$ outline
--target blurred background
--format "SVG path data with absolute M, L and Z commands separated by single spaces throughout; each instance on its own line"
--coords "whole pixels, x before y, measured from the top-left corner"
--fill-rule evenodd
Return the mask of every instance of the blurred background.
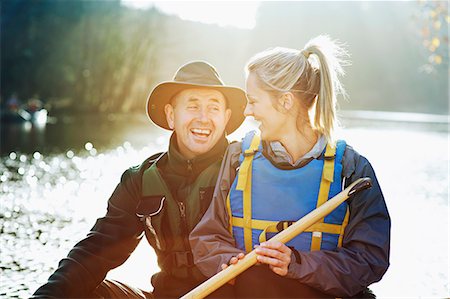
M 341 125 L 340 136 L 371 161 L 380 181 L 392 219 L 391 266 L 383 280 L 371 287 L 381 297 L 449 297 L 449 87 L 449 17 L 447 1 L 420 1 L 244 2 L 60 1 L 5 0 L 1 2 L 1 54 L 0 233 L 0 297 L 25 298 L 46 280 L 71 247 L 87 233 L 96 218 L 104 215 L 107 200 L 125 169 L 166 148 L 170 133 L 151 125 L 145 114 L 145 102 L 150 91 L 158 82 L 171 80 L 178 67 L 191 60 L 206 60 L 215 66 L 227 84 L 244 87 L 244 65 L 252 55 L 269 47 L 280 46 L 301 49 L 309 39 L 320 34 L 327 34 L 345 44 L 350 54 L 351 62 L 342 81 L 349 95 L 349 100 L 339 99 Z M 142 241 L 130 260 L 108 275 L 150 290 L 149 276 L 158 270 L 153 251 Z M 256 125 L 249 119 L 229 140 L 236 140 Z

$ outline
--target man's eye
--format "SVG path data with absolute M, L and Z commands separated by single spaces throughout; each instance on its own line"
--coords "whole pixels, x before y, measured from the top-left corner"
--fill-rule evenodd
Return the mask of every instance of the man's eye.
M 188 105 L 188 109 L 195 109 L 199 106 L 194 105 L 190 105 L 189 107 Z

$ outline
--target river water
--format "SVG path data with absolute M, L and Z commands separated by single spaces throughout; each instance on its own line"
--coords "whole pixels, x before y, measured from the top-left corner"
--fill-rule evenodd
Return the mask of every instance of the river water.
M 55 119 L 45 127 L 22 126 L 2 126 L 0 168 L 0 254 L 0 297 L 27 298 L 55 270 L 58 261 L 65 256 L 77 241 L 84 237 L 96 219 L 105 213 L 107 200 L 125 169 L 138 164 L 151 154 L 167 148 L 169 133 L 153 126 L 142 116 L 116 116 L 107 117 L 89 116 Z M 380 298 L 438 298 L 449 297 L 449 135 L 447 126 L 409 124 L 390 122 L 344 121 L 346 128 L 338 133 L 354 148 L 368 158 L 375 170 L 384 194 L 392 220 L 391 265 L 383 279 L 371 287 Z M 150 291 L 149 278 L 158 268 L 153 250 L 143 241 L 125 264 L 112 271 L 107 275 Z M 231 140 L 239 139 L 245 132 L 255 126 L 249 121 L 242 129 L 230 136 Z

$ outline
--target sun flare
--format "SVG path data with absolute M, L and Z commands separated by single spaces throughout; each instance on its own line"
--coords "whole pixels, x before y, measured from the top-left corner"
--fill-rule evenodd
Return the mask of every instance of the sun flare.
M 159 10 L 167 14 L 179 16 L 181 19 L 199 22 L 209 24 L 214 24 L 225 27 L 230 26 L 245 29 L 252 29 L 255 27 L 256 19 L 256 13 L 259 5 L 259 1 L 227 1 L 229 2 L 221 1 L 169 1 L 165 2 L 159 1 L 131 0 L 122 0 L 122 4 L 129 7 L 140 9 L 146 9 L 151 7 L 155 7 Z

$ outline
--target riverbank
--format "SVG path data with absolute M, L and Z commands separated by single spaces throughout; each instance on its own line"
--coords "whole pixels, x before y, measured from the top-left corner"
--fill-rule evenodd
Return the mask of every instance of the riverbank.
M 84 149 L 84 143 L 89 142 L 95 144 L 97 150 L 104 151 L 117 147 L 127 141 L 137 148 L 142 148 L 156 136 L 165 138 L 170 132 L 160 129 L 151 123 L 145 113 L 123 114 L 107 114 L 103 115 L 82 113 L 70 115 L 49 115 L 49 121 L 44 125 L 38 125 L 28 122 L 13 124 L 2 124 L 1 129 L 0 156 L 7 156 L 11 151 L 31 154 L 35 152 L 58 154 L 70 150 L 76 152 Z M 361 127 L 366 128 L 380 127 L 419 131 L 449 132 L 449 115 L 444 115 L 409 113 L 373 111 L 347 111 L 338 112 L 343 128 Z M 239 140 L 249 128 L 256 128 L 255 123 L 248 119 L 245 125 L 230 136 L 230 140 Z

